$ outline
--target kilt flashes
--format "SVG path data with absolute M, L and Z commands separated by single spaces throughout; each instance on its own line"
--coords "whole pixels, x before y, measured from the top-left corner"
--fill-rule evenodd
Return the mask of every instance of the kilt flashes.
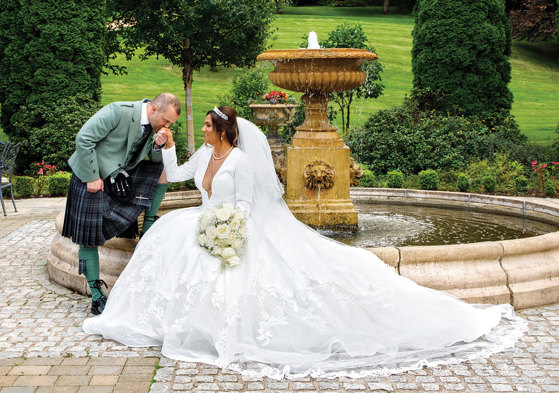
M 121 202 L 112 198 L 105 192 L 87 193 L 87 184 L 82 182 L 75 174 L 72 175 L 67 200 L 62 235 L 71 238 L 74 243 L 83 246 L 100 246 L 113 237 L 134 237 L 137 227 L 137 218 L 144 210 L 149 209 L 158 181 L 163 169 L 163 164 L 149 161 L 143 161 L 130 172 L 130 178 L 134 188 L 134 196 L 130 202 Z M 105 188 L 109 178 L 105 182 Z M 130 230 L 132 226 L 135 230 Z

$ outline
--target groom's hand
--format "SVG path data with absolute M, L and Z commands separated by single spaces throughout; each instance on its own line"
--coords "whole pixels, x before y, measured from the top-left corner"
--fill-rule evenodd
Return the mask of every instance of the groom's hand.
M 154 147 L 157 149 L 161 149 L 166 142 L 167 144 L 167 136 L 165 133 L 165 128 L 161 128 L 155 135 L 153 138 L 155 145 Z
M 158 138 L 162 138 L 160 140 L 164 140 L 163 144 L 165 144 L 167 149 L 172 147 L 173 145 L 174 147 L 174 141 L 172 133 L 170 129 L 168 128 L 161 128 L 158 132 L 156 138 L 156 143 L 159 144 L 158 142 Z
M 89 182 L 87 182 L 87 191 L 91 193 L 95 193 L 99 191 L 103 191 L 104 189 L 104 183 L 102 179 L 100 178 L 97 179 L 97 180 Z

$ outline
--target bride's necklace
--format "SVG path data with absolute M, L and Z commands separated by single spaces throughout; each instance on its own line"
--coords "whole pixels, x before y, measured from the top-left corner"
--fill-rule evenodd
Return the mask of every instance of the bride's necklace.
M 234 146 L 232 145 L 230 149 L 224 154 L 220 157 L 217 157 L 215 153 L 215 149 L 214 152 L 212 153 L 214 160 L 220 160 L 226 157 L 232 150 Z

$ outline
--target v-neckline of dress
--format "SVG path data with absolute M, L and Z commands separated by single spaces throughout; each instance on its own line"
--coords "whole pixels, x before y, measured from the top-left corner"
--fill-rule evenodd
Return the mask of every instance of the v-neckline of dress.
M 211 193 L 203 187 L 204 180 L 209 169 L 209 167 L 214 151 L 212 147 L 211 153 L 207 162 L 206 169 L 202 178 L 201 184 L 202 188 L 205 192 L 208 197 L 209 200 L 213 194 L 213 183 L 216 177 L 219 173 L 235 149 L 235 147 L 233 147 L 233 148 L 226 157 L 225 157 L 223 162 L 218 169 L 214 174 L 212 179 L 210 183 L 210 187 Z

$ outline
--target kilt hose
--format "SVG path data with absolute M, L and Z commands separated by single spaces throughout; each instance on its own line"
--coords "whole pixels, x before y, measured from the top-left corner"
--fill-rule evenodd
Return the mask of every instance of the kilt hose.
M 81 246 L 102 246 L 109 238 L 120 237 L 134 238 L 137 233 L 137 217 L 145 210 L 150 208 L 151 201 L 163 169 L 163 164 L 143 161 L 129 173 L 134 190 L 134 197 L 128 202 L 121 202 L 112 198 L 104 191 L 93 193 L 87 192 L 87 183 L 83 183 L 74 173 L 71 178 L 67 200 L 62 235 L 70 238 L 75 243 Z M 106 189 L 109 177 L 104 181 Z

